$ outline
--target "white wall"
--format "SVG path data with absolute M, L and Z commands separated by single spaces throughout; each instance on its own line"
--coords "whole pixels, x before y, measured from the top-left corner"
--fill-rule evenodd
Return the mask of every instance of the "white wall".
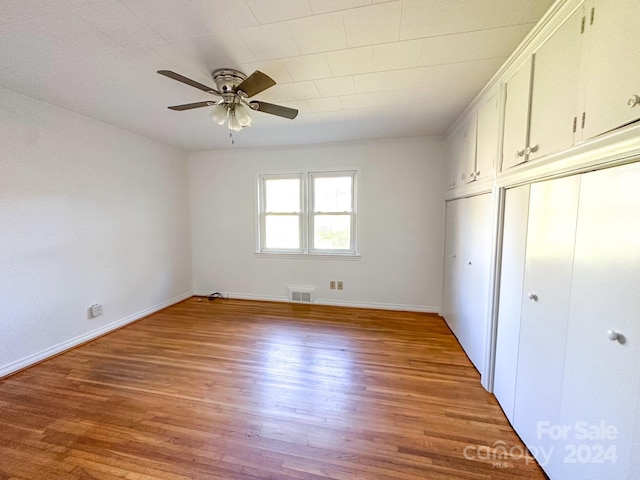
M 184 153 L 140 137 L 5 90 L 0 90 L 0 375 L 8 373 L 174 301 L 191 293 L 190 235 L 187 165 Z M 88 307 L 94 303 L 104 304 L 104 315 L 89 319 Z
M 443 230 L 444 141 L 432 138 L 391 140 L 354 144 L 257 149 L 242 149 L 193 153 L 189 155 L 194 291 L 203 294 L 218 291 L 245 298 L 286 299 L 286 285 L 315 285 L 318 303 L 326 303 L 437 311 L 441 305 Z M 359 167 L 358 191 L 360 260 L 343 260 L 274 258 L 256 255 L 256 179 L 258 173 L 282 170 L 339 168 Z M 344 281 L 344 291 L 328 290 L 331 279 Z

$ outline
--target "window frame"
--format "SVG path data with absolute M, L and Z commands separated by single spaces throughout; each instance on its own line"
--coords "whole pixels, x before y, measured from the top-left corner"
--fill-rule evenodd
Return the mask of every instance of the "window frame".
M 359 258 L 358 244 L 357 199 L 357 179 L 360 171 L 356 168 L 327 170 L 315 169 L 268 173 L 257 173 L 257 211 L 256 254 L 280 256 L 304 257 Z M 314 212 L 314 178 L 346 177 L 351 176 L 351 212 Z M 313 244 L 313 236 L 314 218 L 316 214 L 329 215 L 350 215 L 350 249 L 316 249 Z M 266 212 L 266 181 L 274 179 L 292 179 L 295 178 L 300 179 L 300 212 L 296 213 L 272 212 Z M 299 231 L 300 249 L 280 249 L 266 248 L 266 219 L 268 215 L 299 215 Z
M 356 255 L 356 173 L 353 169 L 348 171 L 315 172 L 308 172 L 307 175 L 309 186 L 307 198 L 309 203 L 308 220 L 308 250 L 310 254 L 331 255 Z M 351 212 L 315 212 L 315 184 L 314 180 L 317 178 L 330 178 L 333 177 L 351 177 Z M 315 218 L 318 215 L 350 215 L 350 245 L 348 249 L 321 249 L 315 248 L 314 242 L 315 234 L 314 236 Z
M 306 195 L 304 177 L 303 173 L 290 173 L 288 174 L 260 174 L 259 179 L 259 252 L 268 253 L 289 253 L 297 254 L 304 253 L 305 240 L 304 239 L 306 227 L 305 225 L 306 203 L 305 199 Z M 269 180 L 278 180 L 281 179 L 298 179 L 300 182 L 300 212 L 266 212 L 266 182 Z M 298 223 L 299 229 L 299 243 L 300 247 L 297 249 L 270 249 L 266 247 L 266 219 L 268 215 L 279 216 L 296 216 L 300 219 Z

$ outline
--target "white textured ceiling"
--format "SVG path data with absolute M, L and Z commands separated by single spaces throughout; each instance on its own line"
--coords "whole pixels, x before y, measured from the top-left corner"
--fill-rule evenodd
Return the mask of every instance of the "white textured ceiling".
M 553 0 L 43 0 L 0 0 L 0 86 L 189 151 L 230 147 L 229 131 L 209 121 L 208 108 L 179 112 L 168 110 L 166 106 L 215 99 L 206 93 L 156 74 L 156 70 L 169 69 L 213 87 L 210 71 L 222 67 L 239 68 L 248 75 L 258 68 L 279 83 L 254 98 L 300 109 L 298 119 L 288 120 L 255 111 L 253 126 L 234 134 L 237 147 L 313 143 L 443 134 L 550 6 Z

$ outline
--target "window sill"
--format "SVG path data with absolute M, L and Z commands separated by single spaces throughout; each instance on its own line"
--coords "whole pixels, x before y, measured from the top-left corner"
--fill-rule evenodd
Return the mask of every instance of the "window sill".
M 361 254 L 324 254 L 302 253 L 287 253 L 265 252 L 255 252 L 255 256 L 261 258 L 295 259 L 300 260 L 327 260 L 350 261 L 357 261 L 361 259 Z

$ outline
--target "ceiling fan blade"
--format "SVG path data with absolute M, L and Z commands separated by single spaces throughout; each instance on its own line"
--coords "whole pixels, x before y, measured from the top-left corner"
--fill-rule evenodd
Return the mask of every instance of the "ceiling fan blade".
M 252 109 L 260 111 L 266 113 L 290 119 L 294 119 L 298 114 L 298 110 L 282 106 L 259 101 L 251 101 L 250 104 Z
M 217 91 L 213 88 L 202 84 L 196 81 L 190 79 L 177 73 L 167 70 L 158 70 L 157 73 L 185 84 L 209 93 L 217 94 Z
M 198 108 L 210 106 L 212 106 L 216 104 L 216 102 L 204 101 L 206 102 L 199 102 L 167 107 L 170 109 L 176 111 L 181 111 Z
M 241 91 L 247 94 L 249 98 L 277 84 L 274 80 L 265 74 L 259 71 L 256 71 L 248 77 L 236 87 L 236 91 Z

